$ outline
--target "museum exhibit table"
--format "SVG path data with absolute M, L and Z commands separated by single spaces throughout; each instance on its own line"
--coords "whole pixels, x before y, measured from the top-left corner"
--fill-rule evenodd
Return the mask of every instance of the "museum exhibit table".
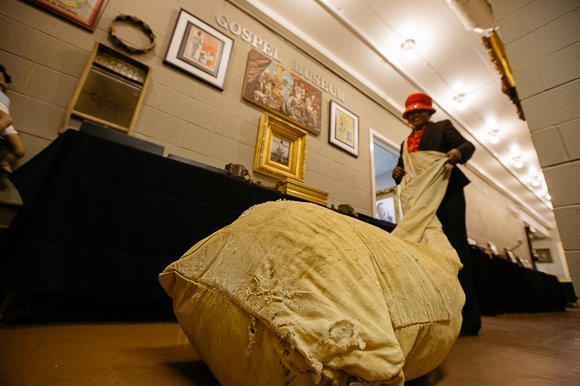
M 15 171 L 10 178 L 22 197 L 23 206 L 0 241 L 0 282 L 3 290 L 34 291 L 83 295 L 143 298 L 167 298 L 156 277 L 167 265 L 176 260 L 197 242 L 237 219 L 242 212 L 254 205 L 271 200 L 294 199 L 275 190 L 252 184 L 230 176 L 163 157 L 77 131 L 68 130 L 38 155 Z
M 244 211 L 257 204 L 278 199 L 299 200 L 271 188 L 261 186 L 211 170 L 164 157 L 74 130 L 68 130 L 34 158 L 16 170 L 10 178 L 22 197 L 23 206 L 0 241 L 0 289 L 6 291 L 23 291 L 86 296 L 137 298 L 168 298 L 156 279 L 168 264 L 178 259 L 194 244 L 237 219 Z M 361 215 L 359 219 L 392 231 L 392 224 Z
M 171 159 L 78 131 L 68 130 L 34 158 L 16 170 L 10 178 L 22 197 L 23 206 L 0 240 L 0 291 L 14 291 L 108 298 L 169 299 L 158 282 L 158 274 L 196 243 L 237 219 L 244 211 L 257 204 L 278 199 L 299 200 L 271 188 L 260 186 L 229 176 L 225 172 L 212 170 Z M 486 315 L 519 311 L 551 311 L 563 309 L 557 277 L 524 268 L 500 258 L 492 259 L 483 252 L 474 250 L 474 282 L 482 311 Z M 358 218 L 388 231 L 393 230 L 393 224 L 360 214 Z
M 501 257 L 489 254 L 476 247 L 472 247 L 471 254 L 474 276 L 474 288 L 477 295 L 481 315 L 492 316 L 505 313 L 528 312 L 543 312 L 564 311 L 566 306 L 566 298 L 561 284 L 556 276 L 551 275 L 521 266 Z

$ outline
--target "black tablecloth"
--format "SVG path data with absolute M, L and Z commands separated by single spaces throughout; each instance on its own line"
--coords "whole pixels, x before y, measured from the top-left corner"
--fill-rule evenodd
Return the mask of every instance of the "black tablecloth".
M 117 297 L 154 298 L 165 296 L 156 276 L 197 242 L 237 219 L 242 212 L 254 205 L 272 200 L 293 198 L 272 189 L 251 184 L 242 180 L 146 152 L 76 131 L 69 130 L 31 160 L 15 171 L 10 178 L 20 193 L 24 205 L 0 241 L 0 284 L 4 290 L 34 291 Z
M 477 248 L 472 248 L 471 252 L 474 274 L 474 285 L 481 314 L 488 316 L 493 316 L 504 313 L 527 312 L 541 312 L 564 311 L 566 306 L 566 299 L 560 283 L 558 277 L 523 267 L 497 256 L 491 257 L 483 251 Z
M 234 221 L 246 210 L 256 204 L 281 199 L 303 201 L 270 188 L 256 185 L 221 173 L 163 157 L 74 130 L 69 130 L 31 160 L 16 170 L 10 178 L 19 192 L 24 205 L 0 241 L 0 290 L 131 298 L 167 298 L 156 278 L 168 265 L 178 259 L 194 244 Z M 360 219 L 390 232 L 395 225 L 361 215 Z

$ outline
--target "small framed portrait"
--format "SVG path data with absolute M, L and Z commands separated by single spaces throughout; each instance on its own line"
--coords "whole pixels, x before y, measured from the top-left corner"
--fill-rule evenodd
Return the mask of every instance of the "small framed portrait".
M 261 117 L 259 127 L 253 171 L 277 178 L 289 177 L 297 180 L 303 182 L 304 178 L 307 138 L 307 132 L 292 123 L 274 115 L 265 112 Z
M 225 78 L 233 46 L 233 40 L 181 8 L 165 58 L 164 62 L 199 79 L 204 81 L 221 90 L 224 89 Z
M 73 1 L 69 0 L 28 0 L 66 19 L 91 31 L 95 30 L 106 5 L 108 0 L 77 0 Z
M 397 186 L 392 187 L 387 189 L 381 190 L 376 192 L 376 205 L 375 218 L 381 220 L 386 221 L 397 224 L 402 219 L 400 214 L 399 207 L 399 200 Z
M 330 105 L 330 123 L 329 142 L 334 145 L 358 157 L 358 152 L 359 124 L 359 120 L 358 116 L 349 111 L 335 102 L 331 100 Z
M 536 254 L 537 262 L 540 263 L 549 263 L 553 262 L 552 259 L 550 249 L 536 249 Z

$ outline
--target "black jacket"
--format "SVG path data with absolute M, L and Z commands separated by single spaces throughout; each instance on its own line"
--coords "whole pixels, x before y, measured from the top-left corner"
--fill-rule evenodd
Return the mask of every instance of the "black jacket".
M 463 137 L 452 124 L 449 120 L 444 120 L 437 122 L 428 122 L 423 133 L 419 146 L 419 151 L 428 150 L 432 150 L 446 153 L 453 149 L 458 149 L 462 155 L 461 163 L 463 164 L 469 160 L 475 151 L 474 145 Z M 448 189 L 461 189 L 471 181 L 456 167 L 454 167 L 449 182 Z M 400 157 L 397 166 L 405 167 L 402 158 L 404 142 L 401 144 Z

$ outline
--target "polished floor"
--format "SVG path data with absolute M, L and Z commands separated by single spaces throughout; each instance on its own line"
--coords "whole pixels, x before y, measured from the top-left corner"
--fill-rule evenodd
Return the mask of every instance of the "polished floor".
M 217 382 L 191 346 L 176 322 L 169 320 L 164 322 L 113 322 L 109 321 L 89 322 L 61 322 L 7 323 L 0 327 L 0 385 L 187 385 L 216 386 Z M 578 309 L 569 309 L 565 312 L 536 314 L 509 314 L 483 318 L 483 326 L 479 336 L 458 338 L 450 353 L 439 368 L 419 379 L 407 382 L 407 386 L 453 385 L 562 386 L 580 386 L 580 314 Z

